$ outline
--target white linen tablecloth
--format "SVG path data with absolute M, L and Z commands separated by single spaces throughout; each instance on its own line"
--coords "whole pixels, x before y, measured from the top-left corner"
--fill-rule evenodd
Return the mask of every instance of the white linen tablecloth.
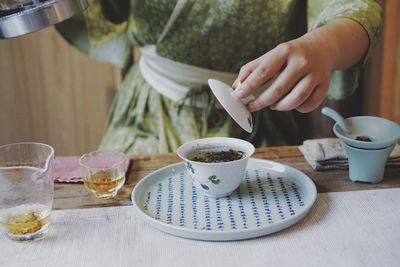
M 358 191 L 318 194 L 317 200 L 309 214 L 302 221 L 287 229 L 271 235 L 245 241 L 217 242 L 195 241 L 173 236 L 153 229 L 136 216 L 132 206 L 54 211 L 52 217 L 52 223 L 49 235 L 43 240 L 31 243 L 18 243 L 8 240 L 4 235 L 0 235 L 0 266 L 152 266 L 183 266 L 187 267 L 204 266 L 338 266 L 400 266 L 400 188 L 390 189 Z

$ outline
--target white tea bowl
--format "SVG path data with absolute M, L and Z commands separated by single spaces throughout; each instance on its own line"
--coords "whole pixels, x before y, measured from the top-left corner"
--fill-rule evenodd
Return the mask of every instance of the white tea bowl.
M 255 150 L 254 146 L 250 143 L 244 140 L 226 137 L 210 137 L 212 138 L 197 139 L 186 143 L 180 146 L 177 150 L 177 154 L 185 163 L 186 169 L 190 176 L 195 187 L 200 191 L 211 197 L 224 197 L 230 195 L 240 184 L 245 172 L 248 160 Z M 230 151 L 228 150 L 238 151 L 243 153 L 242 157 L 236 160 L 221 162 L 200 162 L 194 157 L 200 153 L 209 153 L 225 151 Z

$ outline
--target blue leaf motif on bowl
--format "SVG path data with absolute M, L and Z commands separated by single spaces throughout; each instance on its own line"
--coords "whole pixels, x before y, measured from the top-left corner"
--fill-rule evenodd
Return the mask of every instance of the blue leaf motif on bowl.
M 213 175 L 208 178 L 208 179 L 211 183 L 215 184 L 219 184 L 220 183 L 220 179 L 215 175 Z
M 195 173 L 195 169 L 194 169 L 192 164 L 190 162 L 186 162 L 186 169 L 193 174 Z
M 205 184 L 200 184 L 203 189 L 208 190 L 209 190 L 209 187 Z

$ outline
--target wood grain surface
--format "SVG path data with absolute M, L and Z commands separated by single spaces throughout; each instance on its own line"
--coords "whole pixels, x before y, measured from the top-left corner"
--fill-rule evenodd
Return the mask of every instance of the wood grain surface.
M 7 40 L 0 40 L 0 144 L 27 141 L 43 142 L 53 146 L 59 155 L 78 155 L 97 149 L 104 131 L 108 110 L 112 100 L 112 95 L 119 83 L 119 71 L 111 65 L 94 61 L 71 46 L 51 27 L 19 38 Z
M 171 153 L 169 154 L 145 155 L 132 157 L 132 162 L 128 172 L 127 179 L 125 184 L 116 197 L 110 200 L 102 200 L 97 198 L 91 193 L 84 188 L 83 184 L 55 184 L 54 209 L 67 209 L 131 205 L 130 195 L 137 182 L 144 177 L 154 171 L 160 168 L 180 161 L 176 154 Z M 376 184 L 360 183 L 356 183 L 349 180 L 347 171 L 339 170 L 326 171 L 322 172 L 314 171 L 307 163 L 296 145 L 295 146 L 281 147 L 261 148 L 257 149 L 253 157 L 271 160 L 291 166 L 303 172 L 313 180 L 317 187 L 317 193 L 361 190 L 378 189 L 400 187 L 400 167 L 396 168 L 390 168 L 386 170 L 384 181 Z
M 380 116 L 393 120 L 400 124 L 400 43 L 400 1 L 396 0 L 386 0 L 384 7 L 384 29 L 382 39 L 383 45 L 382 56 L 382 60 L 380 92 Z

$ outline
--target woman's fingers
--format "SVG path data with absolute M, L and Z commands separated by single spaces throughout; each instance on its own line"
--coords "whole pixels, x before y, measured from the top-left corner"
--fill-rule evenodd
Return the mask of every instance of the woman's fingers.
M 234 82 L 232 86 L 232 88 L 236 89 L 239 84 L 247 78 L 258 65 L 260 63 L 261 59 L 262 58 L 258 58 L 246 64 L 241 68 L 237 78 Z
M 259 58 L 258 64 L 255 64 L 250 66 L 241 72 L 243 74 L 239 74 L 238 80 L 242 82 L 240 89 L 236 92 L 239 98 L 244 98 L 248 96 L 253 93 L 256 89 L 267 81 L 274 77 L 282 68 L 286 63 L 287 59 L 287 55 L 282 52 L 282 49 L 278 49 L 279 45 L 278 47 L 272 50 Z
M 324 100 L 329 86 L 329 82 L 327 83 L 323 83 L 318 86 L 314 89 L 312 93 L 306 101 L 298 107 L 296 109 L 300 112 L 305 113 L 310 112 L 318 107 Z
M 330 75 L 332 68 L 331 60 L 325 60 L 329 55 L 320 49 L 318 43 L 312 42 L 311 38 L 308 34 L 306 37 L 299 38 L 289 42 L 281 44 L 267 53 L 253 61 L 245 65 L 241 70 L 238 77 L 233 86 L 236 87 L 235 93 L 239 98 L 243 99 L 254 93 L 254 91 L 264 85 L 269 81 L 273 81 L 271 86 L 258 95 L 257 98 L 250 102 L 247 106 L 250 112 L 256 111 L 269 106 L 273 109 L 284 111 L 296 109 L 302 112 L 308 112 L 318 107 L 324 99 L 329 85 Z
M 291 60 L 288 64 L 284 70 L 280 73 L 270 87 L 263 92 L 253 101 L 247 106 L 250 111 L 256 111 L 274 104 L 278 102 L 286 96 L 306 73 L 307 70 L 301 66 L 300 62 L 296 60 Z
M 318 85 L 311 75 L 307 75 L 298 82 L 290 93 L 277 102 L 272 105 L 271 109 L 282 111 L 287 111 L 295 109 L 303 104 L 306 100 L 313 92 L 313 91 Z

